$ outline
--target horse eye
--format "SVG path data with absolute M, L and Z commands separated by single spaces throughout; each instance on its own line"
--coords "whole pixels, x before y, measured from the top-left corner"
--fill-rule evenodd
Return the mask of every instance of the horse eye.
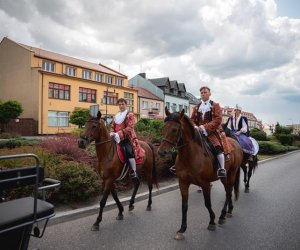
M 173 128 L 172 131 L 173 134 L 177 133 L 177 129 Z
M 98 126 L 94 125 L 92 127 L 93 129 L 97 127 Z

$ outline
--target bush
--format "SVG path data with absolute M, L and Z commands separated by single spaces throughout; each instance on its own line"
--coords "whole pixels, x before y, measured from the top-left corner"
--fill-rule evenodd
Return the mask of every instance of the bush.
M 88 163 L 91 162 L 91 158 L 87 153 L 86 155 L 85 151 L 79 148 L 77 143 L 77 139 L 66 135 L 63 135 L 52 138 L 43 139 L 41 143 L 42 148 L 46 148 L 52 152 L 58 154 L 63 155 L 64 159 L 67 160 L 80 162 L 84 163 Z
M 149 141 L 153 142 L 151 143 L 156 143 L 161 142 L 162 138 L 162 133 L 163 121 L 161 120 L 152 120 L 144 118 L 143 118 L 139 120 L 135 127 L 135 128 L 139 135 L 146 137 L 148 137 Z
M 75 128 L 77 129 L 73 129 L 70 134 L 71 134 L 71 136 L 75 138 L 79 138 L 81 134 L 84 130 L 85 129 L 79 128 Z
M 62 156 L 53 154 L 49 151 L 37 146 L 31 147 L 27 147 L 17 148 L 9 150 L 5 149 L 0 150 L 0 155 L 5 155 L 25 153 L 31 153 L 35 154 L 39 157 L 41 165 L 45 170 L 45 177 L 57 179 L 61 181 L 61 187 L 47 193 L 47 199 L 53 202 L 83 201 L 93 197 L 101 192 L 101 187 L 100 178 L 96 172 L 89 166 L 72 161 L 64 161 Z M 0 162 L 0 169 L 7 169 L 24 167 L 29 166 L 33 166 L 36 162 L 31 158 L 18 158 L 20 159 L 2 160 Z M 9 199 L 28 196 L 32 194 L 32 188 L 26 186 L 26 189 L 15 189 L 9 192 L 6 192 L 5 196 Z
M 18 138 L 21 136 L 19 134 L 15 133 L 14 133 L 2 132 L 4 133 L 0 133 L 0 139 L 7 139 L 14 138 Z
M 267 134 L 265 132 L 255 128 L 256 129 L 252 129 L 250 132 L 250 136 L 259 141 L 268 141 Z
M 292 151 L 298 149 L 297 147 L 291 146 L 284 146 L 277 143 L 264 141 L 259 141 L 259 154 L 274 155 L 274 154 L 287 153 L 285 152 Z
M 22 145 L 20 141 L 16 140 L 7 140 L 5 141 L 0 141 L 0 149 L 3 148 L 7 148 L 11 149 L 13 148 L 20 147 Z
M 85 201 L 100 194 L 101 185 L 100 178 L 94 170 L 89 166 L 83 164 L 79 164 L 78 162 L 71 161 L 69 162 L 62 162 L 57 165 L 47 166 L 47 173 L 49 177 L 60 180 L 61 184 L 60 188 L 50 193 L 48 197 L 51 201 L 56 202 L 60 202 L 64 203 L 76 201 Z
M 278 139 L 281 144 L 286 145 L 292 145 L 293 143 L 293 135 L 289 134 L 276 134 L 276 138 Z

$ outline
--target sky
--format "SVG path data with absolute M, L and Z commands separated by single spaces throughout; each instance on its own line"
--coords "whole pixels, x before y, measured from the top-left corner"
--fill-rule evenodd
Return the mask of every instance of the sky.
M 185 84 L 187 91 L 199 97 L 199 87 L 205 85 L 210 86 L 212 94 L 211 99 L 225 106 L 234 107 L 237 103 L 245 111 L 254 113 L 257 118 L 268 124 L 300 124 L 300 1 L 296 0 L 187 0 L 183 1 L 169 0 L 53 0 L 0 0 L 0 40 L 6 36 L 14 41 L 96 63 L 100 63 L 119 71 L 131 78 L 140 73 L 146 73 L 147 78 L 167 77 Z

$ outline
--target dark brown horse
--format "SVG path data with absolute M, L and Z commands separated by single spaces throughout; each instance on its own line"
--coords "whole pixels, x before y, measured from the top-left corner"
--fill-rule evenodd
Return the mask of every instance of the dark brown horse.
M 173 149 L 176 148 L 178 152 L 175 164 L 176 171 L 179 181 L 179 185 L 182 198 L 182 223 L 179 230 L 176 234 L 175 239 L 184 239 L 183 233 L 186 231 L 187 225 L 188 195 L 190 183 L 202 187 L 205 202 L 205 205 L 209 212 L 210 218 L 208 230 L 216 230 L 215 215 L 211 206 L 211 202 L 210 191 L 211 193 L 210 183 L 214 181 L 218 180 L 216 168 L 216 159 L 207 148 L 204 136 L 197 132 L 191 120 L 184 114 L 184 110 L 180 113 L 171 113 L 166 109 L 165 111 L 167 116 L 164 121 L 163 134 L 163 139 L 158 151 L 161 156 L 165 155 Z M 232 199 L 232 192 L 234 188 L 235 197 L 237 200 L 239 192 L 239 179 L 240 167 L 243 157 L 242 147 L 234 140 L 228 137 L 228 141 L 231 145 L 233 149 L 231 153 L 231 159 L 226 162 L 227 178 L 221 180 L 224 186 L 226 193 L 225 203 L 219 218 L 219 224 L 225 224 L 226 215 L 229 217 L 232 215 L 233 206 Z
M 249 155 L 244 153 L 244 158 L 242 163 L 241 166 L 242 169 L 244 174 L 244 179 L 243 179 L 245 187 L 245 192 L 248 193 L 249 193 L 250 183 L 250 179 L 251 177 L 258 165 L 258 160 L 257 155 L 253 156 L 253 160 L 251 161 L 247 159 L 249 159 Z
M 118 198 L 117 193 L 114 187 L 114 183 L 122 174 L 123 166 L 124 164 L 120 161 L 118 156 L 115 142 L 110 136 L 108 131 L 101 117 L 101 113 L 98 112 L 97 118 L 90 117 L 85 125 L 85 129 L 78 142 L 80 148 L 85 148 L 91 141 L 95 141 L 97 157 L 98 159 L 98 169 L 103 181 L 103 196 L 100 202 L 100 210 L 96 222 L 92 225 L 92 230 L 95 231 L 99 230 L 99 224 L 102 219 L 102 214 L 109 194 L 111 193 L 118 207 L 119 211 L 117 218 L 117 220 L 123 219 L 123 213 L 124 209 Z M 142 169 L 146 178 L 149 190 L 149 196 L 147 210 L 150 211 L 152 202 L 152 192 L 153 182 L 158 187 L 155 165 L 155 161 L 154 150 L 152 145 L 142 141 L 140 141 L 141 146 L 145 151 L 145 156 L 143 164 L 136 165 L 138 170 Z M 136 194 L 140 184 L 139 180 L 135 178 L 134 185 L 134 190 L 129 205 L 129 209 L 130 211 L 134 209 L 134 202 Z

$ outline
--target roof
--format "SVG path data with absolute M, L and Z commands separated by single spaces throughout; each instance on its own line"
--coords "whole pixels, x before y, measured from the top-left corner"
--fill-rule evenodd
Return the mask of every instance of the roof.
M 200 100 L 197 98 L 192 94 L 188 92 L 186 92 L 186 96 L 188 97 L 189 101 L 189 103 L 194 104 L 196 105 L 200 103 Z
M 179 92 L 180 91 L 186 92 L 185 84 L 183 83 L 178 83 Z
M 35 56 L 38 57 L 63 63 L 88 69 L 102 72 L 103 73 L 110 74 L 116 76 L 122 77 L 123 78 L 127 78 L 127 76 L 110 68 L 100 64 L 93 63 L 79 59 L 61 54 L 34 47 L 33 47 L 23 44 L 15 42 L 17 44 L 22 47 L 34 53 Z M 13 42 L 14 42 L 13 40 L 9 39 Z
M 158 101 L 162 101 L 164 100 L 160 98 L 149 91 L 143 88 L 137 87 L 134 88 L 138 90 L 138 96 L 141 97 L 149 99 L 158 100 Z
M 168 86 L 167 85 L 169 81 L 169 78 L 168 77 L 164 77 L 162 78 L 148 79 L 149 80 L 158 87 L 164 86 Z
M 174 81 L 170 81 L 170 83 L 171 89 L 179 89 L 178 86 L 178 84 L 176 80 L 172 80 Z

